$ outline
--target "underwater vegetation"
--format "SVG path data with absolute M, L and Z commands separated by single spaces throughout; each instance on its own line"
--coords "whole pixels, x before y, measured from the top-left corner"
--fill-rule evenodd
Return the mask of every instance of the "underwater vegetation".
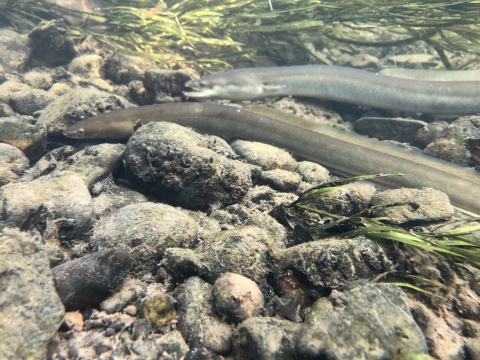
M 22 31 L 28 31 L 41 20 L 62 17 L 70 24 L 70 31 L 77 39 L 92 34 L 100 41 L 121 52 L 139 54 L 154 59 L 159 62 L 199 62 L 210 68 L 216 64 L 222 67 L 240 61 L 261 61 L 267 59 L 278 64 L 275 57 L 279 49 L 288 46 L 295 55 L 296 61 L 325 63 L 329 61 L 314 50 L 319 48 L 349 53 L 356 46 L 393 46 L 409 44 L 420 40 L 429 44 L 438 52 L 446 68 L 450 68 L 445 52 L 468 53 L 480 53 L 480 29 L 477 21 L 480 16 L 480 4 L 476 1 L 455 1 L 425 0 L 421 1 L 353 0 L 342 1 L 330 0 L 161 0 L 93 0 L 78 2 L 71 0 L 0 0 L 1 17 L 0 24 L 7 23 Z

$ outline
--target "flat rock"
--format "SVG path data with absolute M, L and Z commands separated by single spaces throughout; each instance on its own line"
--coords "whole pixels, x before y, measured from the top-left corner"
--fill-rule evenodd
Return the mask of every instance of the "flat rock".
M 18 181 L 20 178 L 26 171 L 29 167 L 29 162 L 28 158 L 24 155 L 22 151 L 13 146 L 4 143 L 0 143 L 0 187 L 5 185 L 9 183 Z
M 33 90 L 22 91 L 18 91 L 14 93 L 10 96 L 9 104 L 15 112 L 24 115 L 32 115 L 36 112 L 44 109 L 47 105 L 51 103 L 59 97 L 42 89 L 31 89 Z
M 131 258 L 128 251 L 120 248 L 113 248 L 89 255 L 67 262 L 52 269 L 52 276 L 55 283 L 55 287 L 67 311 L 80 310 L 90 307 L 96 306 L 117 290 L 127 275 L 131 264 Z
M 391 140 L 403 143 L 411 143 L 418 131 L 428 125 L 427 123 L 422 121 L 409 119 L 397 118 L 367 117 L 359 118 L 355 123 L 355 129 L 358 133 L 382 140 Z
M 128 249 L 132 256 L 132 274 L 139 276 L 157 272 L 157 265 L 167 247 L 193 247 L 196 241 L 198 226 L 195 220 L 180 210 L 167 205 L 158 203 L 145 202 L 126 206 L 101 219 L 95 227 L 91 240 L 92 246 L 96 249 L 104 249 L 118 247 Z
M 371 206 L 391 204 L 399 202 L 407 202 L 407 205 L 386 207 L 382 207 L 374 212 L 374 217 L 388 217 L 393 224 L 403 224 L 409 222 L 423 222 L 449 220 L 452 216 L 454 211 L 446 194 L 437 190 L 430 188 L 414 189 L 402 188 L 380 192 L 372 197 Z
M 252 183 L 250 167 L 242 162 L 232 159 L 237 157 L 226 142 L 218 137 L 198 134 L 194 130 L 171 123 L 161 122 L 151 122 L 137 130 L 128 141 L 124 156 L 124 161 L 127 174 L 141 187 L 151 195 L 175 205 L 190 209 L 205 209 L 212 204 L 217 204 L 225 206 L 238 201 L 246 194 Z
M 231 351 L 231 345 L 232 330 L 231 326 L 225 323 L 213 310 L 213 305 L 212 286 L 197 277 L 191 277 L 184 283 L 175 289 L 175 296 L 178 302 L 178 328 L 182 334 L 188 345 L 192 348 L 197 348 L 204 347 L 220 355 L 226 354 Z
M 37 124 L 37 121 L 31 117 L 27 116 L 9 116 L 7 117 L 0 117 L 0 142 L 12 145 L 22 151 L 29 159 L 33 163 L 43 155 L 46 149 L 47 143 L 47 131 L 45 126 L 41 124 Z
M 329 297 L 317 300 L 311 307 L 311 311 L 300 330 L 296 346 L 297 356 L 302 359 L 317 359 L 322 357 L 330 359 L 351 359 L 355 358 L 378 359 L 394 358 L 395 354 L 408 352 L 421 353 L 427 353 L 427 345 L 424 337 L 420 329 L 409 312 L 404 300 L 404 293 L 400 288 L 389 284 L 378 284 L 361 281 L 348 284 L 337 290 L 333 290 Z
M 42 222 L 47 220 L 47 232 L 55 237 L 70 238 L 82 235 L 90 230 L 93 218 L 92 200 L 85 181 L 77 174 L 73 172 L 66 171 L 41 177 L 32 181 L 26 182 L 13 183 L 3 186 L 0 190 L 0 211 L 3 215 L 3 219 L 8 225 L 19 227 L 26 226 L 29 221 L 38 214 Z
M 258 179 L 258 183 L 261 185 L 267 185 L 271 187 L 275 190 L 286 192 L 294 192 L 299 186 L 301 182 L 301 176 L 295 172 L 279 169 L 275 169 L 273 170 L 260 172 Z
M 285 170 L 293 171 L 297 163 L 295 159 L 286 151 L 277 147 L 263 143 L 241 140 L 235 140 L 231 145 L 232 149 L 243 159 L 244 159 L 251 164 L 259 166 L 264 170 L 282 169 Z
M 324 182 L 328 179 L 330 175 L 328 170 L 322 166 L 318 164 L 308 161 L 303 161 L 298 163 L 295 169 L 297 173 L 301 175 L 303 181 L 310 183 L 314 185 L 317 185 Z
M 260 317 L 252 317 L 239 324 L 233 336 L 233 347 L 234 359 L 239 360 L 291 360 L 302 359 L 295 354 L 295 344 L 297 340 L 297 334 L 300 328 L 300 324 L 276 318 Z
M 46 358 L 47 343 L 53 336 L 63 322 L 64 314 L 64 309 L 59 297 L 56 292 L 51 276 L 48 258 L 42 247 L 40 238 L 35 238 L 27 233 L 11 228 L 2 228 L 0 232 L 0 325 L 2 332 L 0 339 L 0 359 L 41 359 Z

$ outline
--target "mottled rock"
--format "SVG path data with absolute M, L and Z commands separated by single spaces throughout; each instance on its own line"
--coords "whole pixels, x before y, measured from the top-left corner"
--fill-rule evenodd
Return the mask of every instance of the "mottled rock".
M 179 304 L 178 311 L 178 327 L 184 338 L 191 348 L 195 348 L 204 347 L 220 355 L 226 354 L 231 351 L 231 344 L 232 330 L 231 326 L 223 322 L 219 316 L 214 313 L 213 309 L 212 286 L 197 277 L 192 277 L 176 288 L 175 296 Z
M 444 121 L 435 121 L 437 122 L 430 123 L 424 127 L 419 130 L 415 135 L 412 144 L 418 147 L 423 149 L 430 143 L 436 139 L 442 132 L 444 130 L 448 127 L 448 123 Z
M 293 172 L 280 169 L 275 169 L 268 171 L 263 171 L 259 174 L 258 179 L 258 183 L 261 185 L 267 185 L 271 187 L 276 190 L 286 192 L 294 192 L 299 186 L 301 182 L 301 178 L 299 174 Z
M 132 81 L 144 79 L 146 71 L 155 67 L 155 63 L 147 59 L 134 56 L 129 56 L 116 53 L 112 56 L 108 58 L 105 64 L 105 77 L 119 84 L 128 84 Z
M 71 86 L 65 83 L 54 83 L 48 91 L 50 93 L 56 95 L 61 96 L 65 94 L 69 91 L 71 90 Z
M 300 288 L 302 283 L 307 282 L 311 291 L 320 295 L 327 293 L 331 289 L 358 279 L 367 279 L 393 269 L 392 263 L 379 245 L 374 241 L 361 237 L 350 239 L 329 238 L 305 243 L 288 248 L 281 252 L 275 272 L 275 278 L 279 286 L 285 290 Z
M 399 202 L 407 202 L 408 205 L 385 207 L 374 211 L 374 216 L 379 217 L 388 217 L 393 224 L 403 224 L 409 222 L 423 222 L 447 220 L 453 216 L 453 209 L 447 195 L 442 192 L 431 188 L 413 189 L 401 188 L 377 193 L 372 197 L 371 204 L 373 206 L 391 204 Z
M 330 175 L 328 170 L 322 166 L 318 164 L 308 161 L 303 161 L 298 163 L 295 170 L 301 175 L 303 181 L 310 183 L 314 185 L 317 185 L 324 182 L 328 179 Z
M 129 249 L 132 256 L 132 274 L 139 276 L 157 272 L 157 265 L 167 247 L 191 247 L 195 244 L 198 226 L 194 219 L 177 209 L 164 204 L 145 202 L 126 206 L 101 219 L 95 228 L 90 242 L 95 249 L 118 247 Z
M 15 115 L 15 114 L 12 108 L 7 104 L 0 102 L 0 118 L 5 117 L 7 117 Z
M 377 57 L 365 53 L 361 53 L 353 56 L 349 61 L 349 65 L 355 68 L 369 69 L 376 70 L 379 68 L 379 61 Z
M 0 359 L 41 359 L 46 357 L 47 343 L 61 325 L 64 315 L 64 308 L 55 290 L 51 276 L 48 258 L 44 252 L 41 244 L 41 240 L 17 229 L 3 228 L 0 233 L 0 326 L 2 330 L 0 338 Z
M 183 96 L 184 83 L 192 79 L 191 75 L 185 71 L 181 70 L 160 70 L 154 69 L 145 71 L 145 73 L 143 81 L 146 89 L 154 93 L 155 97 L 154 102 L 158 103 L 165 102 L 173 102 L 175 97 Z
M 121 286 L 117 291 L 107 298 L 100 303 L 99 308 L 101 311 L 105 311 L 107 314 L 111 314 L 122 311 L 124 309 L 130 304 L 145 296 L 145 290 L 143 285 L 136 280 L 127 278 L 121 285 Z
M 7 72 L 21 72 L 27 64 L 31 51 L 27 44 L 25 37 L 18 33 L 6 28 L 2 28 L 0 31 L 0 54 L 3 54 L 0 58 L 0 64 Z
M 370 117 L 363 117 L 355 122 L 355 129 L 358 133 L 382 140 L 392 140 L 404 143 L 411 143 L 417 132 L 427 126 L 427 123 L 419 120 L 406 119 L 402 118 L 392 118 Z
M 29 161 L 27 157 L 17 148 L 7 144 L 0 143 L 0 187 L 12 182 L 16 182 L 25 172 L 29 167 Z
M 302 359 L 317 359 L 321 357 L 332 359 L 351 359 L 355 358 L 378 359 L 392 358 L 399 353 L 409 352 L 424 353 L 428 351 L 425 339 L 420 329 L 409 312 L 404 300 L 404 293 L 400 288 L 389 284 L 377 284 L 360 281 L 348 284 L 337 290 L 333 290 L 329 297 L 317 300 L 311 307 L 311 311 L 300 330 L 296 346 L 297 356 Z
M 95 217 L 99 218 L 123 207 L 129 205 L 142 202 L 147 202 L 147 198 L 145 196 L 138 192 L 122 186 L 116 186 L 112 181 L 112 184 L 107 186 L 105 190 L 103 189 L 99 196 L 94 198 L 93 202 Z M 94 185 L 92 189 L 93 191 L 97 191 L 98 184 L 101 184 L 102 188 L 104 187 L 103 182 Z
M 186 355 L 189 350 L 189 348 L 182 336 L 181 332 L 177 330 L 174 330 L 156 339 L 156 343 L 166 352 L 171 355 L 177 354 L 178 358 Z
M 139 311 L 140 317 L 147 319 L 151 324 L 153 329 L 163 326 L 168 325 L 171 321 L 175 319 L 176 315 L 176 311 L 174 305 L 174 301 L 168 294 L 158 293 L 158 292 L 150 296 L 147 296 L 142 302 Z
M 104 73 L 103 69 L 104 61 L 102 57 L 98 55 L 94 54 L 86 54 L 78 57 L 72 60 L 68 66 L 68 70 L 74 74 L 79 75 L 86 78 L 104 78 Z
M 264 170 L 282 169 L 292 171 L 297 164 L 295 159 L 286 151 L 277 147 L 263 143 L 241 140 L 235 140 L 231 145 L 232 149 L 242 158 L 251 164 L 259 166 Z
M 27 174 L 23 177 L 22 181 L 30 181 L 42 176 L 49 174 L 59 167 L 67 158 L 75 153 L 76 149 L 72 146 L 67 145 L 53 150 L 48 153 L 39 160 L 28 170 Z
M 467 147 L 467 141 L 474 139 L 480 139 L 480 117 L 476 115 L 459 118 L 453 122 L 446 128 L 424 149 L 424 153 L 456 163 L 463 165 L 471 165 L 473 162 L 472 155 Z
M 58 96 L 53 94 L 49 93 L 42 89 L 33 89 L 31 90 L 14 92 L 10 97 L 9 104 L 15 112 L 24 115 L 32 115 L 36 112 L 45 108 L 49 104 L 58 98 Z
M 26 84 L 21 83 L 13 81 L 6 81 L 0 85 L 0 101 L 4 103 L 9 103 L 11 97 L 15 92 L 22 91 L 26 91 L 30 90 L 30 86 Z
M 300 359 L 295 352 L 295 343 L 297 339 L 297 334 L 300 328 L 300 324 L 293 323 L 289 321 L 275 318 L 268 318 L 254 317 L 246 320 L 239 325 L 236 330 L 233 337 L 233 347 L 234 359 L 243 360 L 291 360 Z
M 257 284 L 244 276 L 232 273 L 223 273 L 216 281 L 213 286 L 213 296 L 215 305 L 215 309 L 219 314 L 236 323 L 240 323 L 248 318 L 260 315 L 263 309 L 264 301 L 263 296 Z
M 33 70 L 28 72 L 23 75 L 23 82 L 29 85 L 33 88 L 38 89 L 42 89 L 46 90 L 52 86 L 54 82 L 53 76 L 49 73 L 44 71 L 37 71 Z
M 3 205 L 0 201 L 1 212 L 4 220 L 7 224 L 18 227 L 26 226 L 32 216 L 40 212 L 41 221 L 46 222 L 47 228 L 44 233 L 66 239 L 82 235 L 91 229 L 93 217 L 92 200 L 85 181 L 76 173 L 66 171 L 45 176 L 29 182 L 12 183 L 4 186 L 0 189 L 0 198 L 3 198 Z
M 75 43 L 70 34 L 63 20 L 54 20 L 49 22 L 43 22 L 29 33 L 28 36 L 32 50 L 30 59 L 30 63 L 35 66 L 39 66 L 43 65 L 48 66 L 58 66 L 68 64 L 76 55 Z
M 74 260 L 67 262 L 52 269 L 52 276 L 54 280 L 56 289 L 67 311 L 86 309 L 84 308 L 96 306 L 117 290 L 127 275 L 131 264 L 131 258 L 129 252 L 123 249 L 113 248 L 96 253 Z
M 36 120 L 27 116 L 10 116 L 6 117 L 0 118 L 0 142 L 12 145 L 22 151 L 29 159 L 33 163 L 41 157 L 45 151 L 47 143 L 47 133 L 45 125 L 37 124 Z
M 127 100 L 118 96 L 96 90 L 79 88 L 80 89 L 73 89 L 58 98 L 46 107 L 39 118 L 39 123 L 47 126 L 49 134 L 63 137 L 63 131 L 68 127 L 79 121 L 92 117 L 104 112 L 126 108 L 133 106 Z
M 131 178 L 152 195 L 173 204 L 192 209 L 206 209 L 210 204 L 228 205 L 240 200 L 246 193 L 251 185 L 250 169 L 248 165 L 230 158 L 236 156 L 225 141 L 215 136 L 201 135 L 192 130 L 173 123 L 157 122 L 152 122 L 139 128 L 128 141 L 124 156 L 124 161 L 127 173 Z

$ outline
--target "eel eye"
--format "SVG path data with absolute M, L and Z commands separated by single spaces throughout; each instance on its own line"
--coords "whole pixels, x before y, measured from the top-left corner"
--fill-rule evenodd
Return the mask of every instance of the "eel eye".
M 202 87 L 206 87 L 206 85 L 205 81 L 201 80 L 200 82 L 199 80 L 198 86 L 204 88 Z
M 85 129 L 83 128 L 79 128 L 77 132 L 78 135 L 83 136 L 85 135 Z

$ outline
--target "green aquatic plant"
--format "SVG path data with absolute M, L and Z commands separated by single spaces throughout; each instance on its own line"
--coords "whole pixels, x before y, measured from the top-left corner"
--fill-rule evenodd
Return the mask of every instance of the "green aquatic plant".
M 70 28 L 73 36 L 84 37 L 90 34 L 116 49 L 128 53 L 138 53 L 163 62 L 195 61 L 207 65 L 232 63 L 267 58 L 277 64 L 288 60 L 280 60 L 278 49 L 284 49 L 287 45 L 295 55 L 295 62 L 329 62 L 314 48 L 324 48 L 332 52 L 352 52 L 356 46 L 397 46 L 419 41 L 427 42 L 438 52 L 446 67 L 450 67 L 445 52 L 480 54 L 480 29 L 477 21 L 480 16 L 480 4 L 476 1 L 456 1 L 424 0 L 420 1 L 348 0 L 340 2 L 333 0 L 163 0 L 96 0 L 97 6 L 87 13 L 79 12 L 86 20 Z M 36 24 L 38 20 L 72 13 L 72 7 L 60 6 L 67 0 L 43 0 L 39 1 L 19 0 L 0 0 L 4 18 L 23 30 Z

